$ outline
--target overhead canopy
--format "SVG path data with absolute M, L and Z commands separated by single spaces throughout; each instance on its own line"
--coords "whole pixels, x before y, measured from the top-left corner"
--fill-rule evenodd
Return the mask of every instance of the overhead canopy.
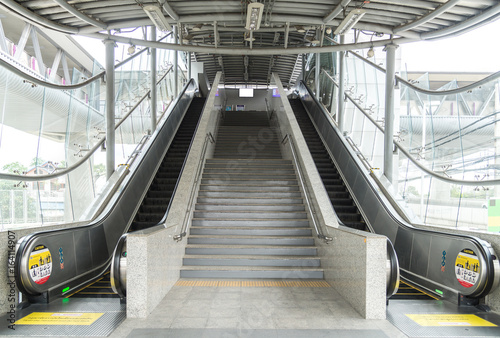
M 250 1 L 246 0 L 204 1 L 170 0 L 147 1 L 135 0 L 31 0 L 25 1 L 3 0 L 1 6 L 9 9 L 18 16 L 34 24 L 67 33 L 84 35 L 153 24 L 145 9 L 151 10 L 150 4 L 157 6 L 162 16 L 159 20 L 170 26 L 178 26 L 179 44 L 175 49 L 190 51 L 195 59 L 206 64 L 207 74 L 211 81 L 217 70 L 222 70 L 230 83 L 268 85 L 271 72 L 277 72 L 285 86 L 296 82 L 298 54 L 332 50 L 322 44 L 324 35 L 331 35 L 351 17 L 356 9 L 363 13 L 354 27 L 368 34 L 383 33 L 386 40 L 393 39 L 402 42 L 440 38 L 462 33 L 494 20 L 500 16 L 500 3 L 496 0 L 440 0 L 436 1 L 414 0 L 374 0 L 370 1 L 336 0 L 300 1 L 270 0 Z M 261 3 L 254 12 L 248 13 L 248 5 L 253 2 Z M 250 23 L 252 14 L 256 20 Z

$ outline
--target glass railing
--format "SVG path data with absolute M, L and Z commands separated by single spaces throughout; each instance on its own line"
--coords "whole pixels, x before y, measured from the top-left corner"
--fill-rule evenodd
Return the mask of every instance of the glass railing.
M 71 222 L 80 221 L 91 203 L 100 193 L 106 181 L 104 138 L 105 134 L 105 85 L 100 78 L 80 88 L 65 90 L 50 88 L 28 82 L 20 76 L 0 67 L 0 156 L 0 198 L 0 230 L 52 224 L 56 222 Z M 145 142 L 151 133 L 151 117 L 149 92 L 151 81 L 150 56 L 145 52 L 138 52 L 135 56 L 115 68 L 116 129 L 115 140 L 115 163 L 119 166 L 127 163 L 141 142 Z M 179 79 L 174 79 L 172 67 L 167 61 L 169 51 L 157 50 L 157 111 L 153 113 L 160 119 L 176 95 L 173 90 L 175 81 L 184 82 L 184 72 L 179 72 Z M 72 77 L 75 83 L 82 83 L 82 75 L 75 69 Z M 32 176 L 53 174 L 50 179 L 38 180 Z M 12 174 L 20 176 L 18 180 L 7 179 L 4 174 Z M 103 70 L 97 63 L 94 68 L 96 75 Z M 63 171 L 63 175 L 53 175 Z M 98 150 L 90 153 L 93 148 Z
M 394 192 L 394 200 L 398 201 L 412 222 L 466 229 L 500 231 L 500 221 L 497 227 L 495 218 L 497 214 L 496 204 L 500 207 L 500 200 L 496 202 L 500 180 L 500 145 L 497 140 L 500 135 L 500 107 L 498 101 L 498 89 L 500 85 L 498 77 L 465 91 L 457 90 L 457 82 L 452 82 L 436 91 L 429 90 L 429 81 L 424 77 L 412 84 L 400 79 L 397 83 L 395 109 L 395 127 L 394 178 L 390 191 Z M 378 176 L 383 174 L 383 150 L 385 107 L 385 75 L 384 70 L 351 54 L 346 60 L 346 102 L 343 129 L 346 137 L 366 166 Z M 338 78 L 323 70 L 320 80 L 323 92 L 334 92 L 338 87 Z M 336 120 L 336 106 L 323 103 L 331 114 L 332 120 Z

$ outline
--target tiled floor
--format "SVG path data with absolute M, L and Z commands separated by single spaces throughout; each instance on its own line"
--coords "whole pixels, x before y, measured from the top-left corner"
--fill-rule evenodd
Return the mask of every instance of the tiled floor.
M 332 332 L 337 332 L 339 337 L 349 332 L 364 337 L 407 337 L 386 320 L 364 320 L 333 288 L 315 287 L 222 287 L 174 286 L 173 288 L 147 319 L 127 319 L 112 333 L 111 337 L 158 335 L 163 336 L 199 336 L 199 330 L 167 330 L 171 329 L 205 329 L 203 336 L 212 337 L 220 336 L 220 329 L 227 329 L 226 337 L 281 336 L 285 333 L 289 336 L 296 336 L 290 332 L 300 333 L 292 330 L 308 329 L 307 337 L 322 336 L 331 336 Z

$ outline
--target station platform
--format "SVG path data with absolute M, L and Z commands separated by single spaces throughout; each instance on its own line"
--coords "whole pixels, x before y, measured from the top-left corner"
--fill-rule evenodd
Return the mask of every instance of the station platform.
M 389 300 L 386 320 L 365 320 L 324 280 L 299 281 L 293 280 L 250 281 L 246 280 L 197 280 L 181 279 L 146 319 L 136 319 L 126 318 L 126 305 L 115 298 L 88 299 L 80 298 L 68 298 L 49 304 L 34 304 L 18 312 L 15 330 L 2 326 L 0 335 L 13 337 L 80 336 L 141 337 L 364 337 L 500 337 L 500 316 L 492 312 L 485 312 L 473 307 L 459 307 L 446 301 L 438 300 Z

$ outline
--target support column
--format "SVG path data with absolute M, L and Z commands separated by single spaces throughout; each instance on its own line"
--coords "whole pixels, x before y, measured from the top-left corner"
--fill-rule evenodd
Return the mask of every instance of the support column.
M 174 66 L 173 64 L 174 70 L 174 79 L 175 77 L 174 86 L 174 97 L 175 99 L 178 95 L 178 51 L 174 51 Z M 173 27 L 174 31 L 174 42 L 177 46 L 178 42 L 178 30 L 177 26 L 175 26 Z
M 104 40 L 106 56 L 106 139 L 105 143 L 106 149 L 106 178 L 109 179 L 114 172 L 115 168 L 115 74 L 114 70 L 115 50 L 114 52 L 115 44 L 113 40 Z
M 157 100 L 157 89 L 156 85 L 157 79 L 156 73 L 157 65 L 157 53 L 156 48 L 150 48 L 151 55 L 150 53 L 151 59 L 151 97 L 150 101 L 151 121 L 151 135 L 155 131 L 156 127 Z M 156 26 L 152 25 L 154 26 L 150 26 L 150 40 L 154 42 L 156 41 Z
M 345 51 L 340 51 L 339 60 L 339 83 L 338 104 L 337 119 L 338 127 L 341 133 L 345 130 L 343 130 L 344 118 L 345 102 L 344 98 L 345 94 L 345 74 L 346 70 L 345 63 Z M 339 41 L 341 45 L 345 43 L 345 36 L 340 34 L 340 41 Z
M 384 174 L 389 181 L 389 182 L 393 182 L 393 152 L 394 146 L 393 142 L 394 128 L 394 112 L 395 104 L 394 106 L 395 78 L 396 51 L 397 45 L 392 43 L 386 46 L 386 77 L 385 100 L 385 121 L 384 144 Z
M 319 102 L 321 102 L 320 83 L 319 79 L 320 77 L 321 64 L 320 59 L 320 53 L 316 53 L 315 56 L 316 60 L 315 75 L 315 80 L 316 96 Z
M 191 52 L 187 52 L 188 54 L 188 80 L 191 79 L 192 75 L 192 67 L 191 69 L 192 65 Z

